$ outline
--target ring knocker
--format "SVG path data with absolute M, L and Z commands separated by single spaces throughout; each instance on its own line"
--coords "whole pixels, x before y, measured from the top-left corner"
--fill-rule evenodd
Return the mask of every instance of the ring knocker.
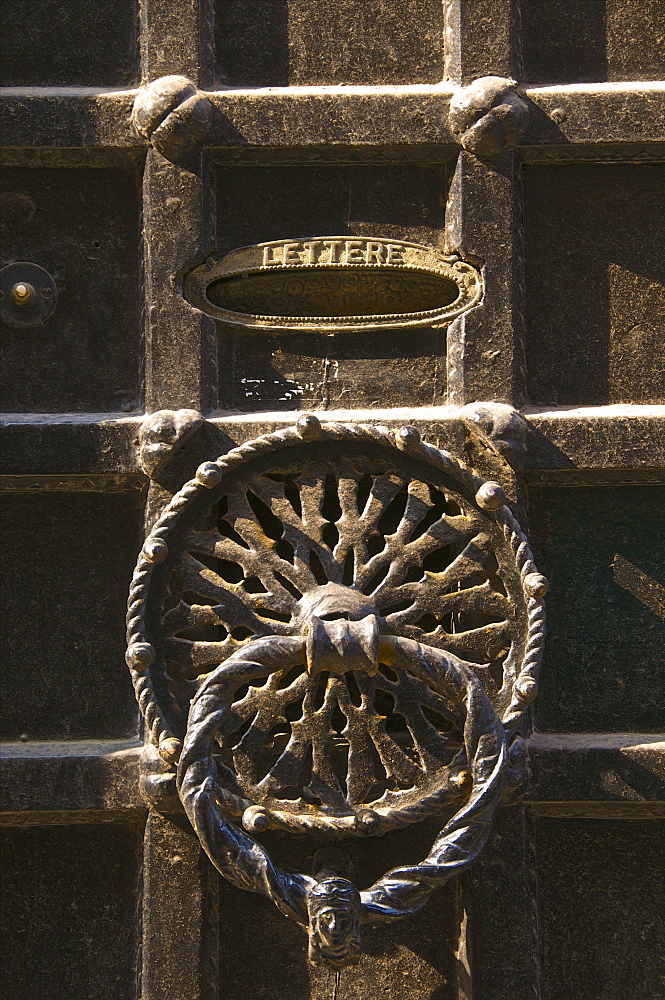
M 177 794 L 211 862 L 235 885 L 270 897 L 282 913 L 309 929 L 309 958 L 336 971 L 359 960 L 361 923 L 398 918 L 418 911 L 436 889 L 473 862 L 482 849 L 507 785 L 510 745 L 524 711 L 535 696 L 544 634 L 545 579 L 536 570 L 528 544 L 497 483 L 485 482 L 447 453 L 421 441 L 414 427 L 394 432 L 380 426 L 324 423 L 309 414 L 294 427 L 256 439 L 203 466 L 166 507 L 143 546 L 130 591 L 127 658 L 149 734 L 165 764 L 177 767 Z M 340 836 L 375 836 L 441 814 L 442 829 L 422 863 L 392 870 L 364 891 L 337 873 L 293 874 L 277 869 L 258 837 L 272 829 Z

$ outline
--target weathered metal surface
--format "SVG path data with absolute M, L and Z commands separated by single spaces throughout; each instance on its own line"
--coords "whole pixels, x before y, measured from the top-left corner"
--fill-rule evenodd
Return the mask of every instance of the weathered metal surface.
M 139 463 L 146 475 L 153 476 L 176 451 L 183 447 L 203 423 L 204 419 L 200 412 L 189 409 L 175 410 L 161 410 L 152 414 L 143 421 L 138 433 Z
M 520 4 L 522 55 L 525 80 L 547 83 L 590 81 L 610 81 L 615 88 L 620 81 L 658 80 L 663 76 L 663 40 L 665 36 L 665 14 L 659 0 L 645 0 L 636 4 L 623 0 L 606 8 L 582 7 L 572 0 L 557 0 L 546 7 L 536 0 L 525 0 Z
M 615 731 L 662 732 L 665 679 L 662 667 L 665 644 L 665 487 L 663 481 L 658 485 L 582 484 L 566 489 L 544 485 L 530 489 L 530 535 L 541 566 L 554 583 L 548 610 L 553 632 L 540 673 L 543 696 L 534 712 L 539 729 L 550 732 L 610 732 Z M 572 589 L 585 595 L 584 601 L 566 599 Z
M 530 427 L 526 419 L 513 407 L 506 404 L 476 402 L 467 405 L 460 410 L 460 418 L 472 435 L 479 439 L 482 444 L 492 450 L 498 458 L 504 461 L 514 470 L 521 470 L 528 460 L 528 443 Z
M 448 83 L 427 86 L 381 87 L 289 87 L 260 91 L 205 91 L 216 112 L 205 145 L 229 160 L 283 162 L 283 156 L 276 157 L 275 149 L 299 151 L 298 163 L 305 157 L 319 162 L 334 161 L 342 153 L 349 159 L 363 159 L 363 152 L 375 161 L 432 158 L 442 147 L 456 145 L 447 125 L 447 104 L 458 89 Z M 519 88 L 530 106 L 530 130 L 523 143 L 525 160 L 547 158 L 656 159 L 662 158 L 662 144 L 665 139 L 665 86 L 662 82 L 615 84 L 582 83 L 574 85 Z M 106 148 L 136 155 L 144 148 L 144 141 L 127 125 L 137 91 L 101 91 L 90 88 L 6 88 L 0 102 L 3 142 L 10 156 L 19 156 L 15 148 L 59 150 L 98 146 L 98 156 Z
M 665 186 L 665 163 L 646 165 L 605 165 L 600 185 L 596 167 L 587 164 L 542 166 L 524 171 L 524 205 L 525 273 L 528 298 L 526 307 L 525 346 L 527 395 L 534 405 L 551 406 L 593 405 L 630 403 L 656 404 L 665 399 L 665 356 L 661 348 L 665 317 L 665 206 L 659 194 Z M 625 198 L 629 183 L 635 183 L 635 195 Z M 580 322 L 584 324 L 588 336 L 579 337 Z M 571 243 L 571 230 L 577 235 Z
M 224 86 L 251 88 L 324 84 L 351 85 L 437 83 L 444 75 L 444 35 L 441 24 L 442 12 L 438 0 L 396 0 L 388 5 L 382 0 L 367 0 L 361 5 L 345 2 L 324 8 L 317 0 L 253 3 L 246 0 L 234 0 L 220 8 L 215 19 L 216 56 L 220 80 Z
M 311 414 L 291 428 L 251 442 L 215 461 L 204 463 L 158 519 L 144 545 L 129 598 L 127 660 L 151 738 L 167 765 L 178 762 L 177 788 L 184 807 L 211 861 L 234 883 L 269 895 L 286 915 L 310 928 L 310 958 L 338 969 L 357 960 L 359 921 L 396 918 L 421 908 L 435 888 L 469 865 L 481 850 L 504 789 L 522 784 L 525 766 L 519 736 L 513 746 L 510 780 L 505 730 L 512 734 L 535 694 L 544 633 L 543 595 L 547 589 L 498 483 L 484 482 L 445 453 L 422 443 L 416 429 L 405 426 L 394 434 L 377 426 L 322 424 Z M 259 844 L 230 821 L 241 816 L 246 831 L 261 833 L 269 828 L 367 835 L 415 822 L 468 795 L 468 801 L 447 821 L 422 865 L 385 876 L 357 898 L 363 902 L 355 917 L 352 886 L 279 871 Z M 152 801 L 171 807 L 168 777 L 151 768 Z M 487 700 L 480 677 L 502 716 L 503 726 Z
M 626 483 L 641 482 L 647 474 L 656 482 L 662 482 L 665 475 L 665 406 L 617 406 L 526 410 L 522 415 L 529 427 L 521 473 L 531 483 L 546 480 L 563 485 L 577 481 L 589 484 L 618 477 Z M 83 477 L 92 491 L 106 482 L 103 476 L 136 474 L 127 481 L 129 489 L 142 485 L 136 440 L 143 418 L 118 414 L 3 414 L 0 419 L 2 474 L 15 478 L 16 486 L 24 476 L 27 489 L 39 477 L 49 489 L 49 481 L 66 483 L 68 477 Z M 477 424 L 474 413 L 496 403 L 469 403 L 469 409 L 454 407 L 400 408 L 357 411 L 332 409 L 326 412 L 326 418 L 335 421 L 375 419 L 395 429 L 408 420 L 431 439 L 462 454 L 465 449 L 464 433 L 459 434 L 465 419 Z M 200 431 L 208 454 L 293 423 L 300 415 L 295 411 L 218 415 L 208 418 Z M 512 429 L 506 426 L 507 442 L 515 441 Z M 498 476 L 497 471 L 487 468 L 483 474 Z
M 172 767 L 164 763 L 152 745 L 140 746 L 137 737 L 130 740 L 20 741 L 0 743 L 0 768 L 2 775 L 0 822 L 10 825 L 48 825 L 54 823 L 119 821 L 124 813 L 142 813 L 149 803 L 162 814 L 183 813 Z M 663 777 L 665 742 L 661 735 L 638 733 L 533 734 L 527 741 L 532 780 L 525 790 L 524 804 L 537 815 L 578 816 L 593 818 L 644 816 L 665 818 L 665 781 Z M 355 838 L 356 845 L 373 845 L 371 838 Z M 410 828 L 409 837 L 415 836 L 416 827 Z M 389 835 L 380 842 L 383 851 Z
M 58 309 L 42 328 L 1 331 L 15 349 L 3 358 L 5 408 L 13 410 L 2 433 L 5 488 L 25 494 L 15 543 L 5 576 L 21 652 L 6 654 L 9 714 L 24 705 L 68 740 L 117 720 L 118 607 L 140 540 L 140 505 L 117 517 L 121 493 L 147 499 L 135 439 L 144 410 L 195 408 L 212 419 L 156 473 L 146 502 L 147 525 L 203 459 L 298 419 L 296 408 L 337 410 L 327 419 L 410 424 L 504 488 L 513 506 L 518 492 L 486 421 L 465 427 L 443 404 L 495 400 L 527 408 L 526 502 L 535 495 L 530 532 L 554 573 L 555 637 L 570 628 L 571 650 L 545 671 L 537 711 L 571 728 L 655 726 L 660 678 L 654 583 L 662 583 L 651 524 L 664 473 L 662 414 L 655 406 L 636 406 L 659 395 L 660 187 L 649 171 L 663 158 L 665 86 L 659 82 L 663 45 L 661 0 L 600 2 L 476 0 L 320 3 L 316 0 L 143 0 L 138 13 L 132 4 L 15 1 L 3 24 L 2 163 L 25 167 L 2 198 L 4 262 L 32 259 L 53 273 L 61 293 Z M 654 992 L 663 904 L 653 872 L 661 870 L 662 754 L 651 733 L 538 733 L 529 741 L 533 780 L 526 803 L 500 809 L 479 862 L 410 920 L 363 926 L 364 955 L 339 983 L 339 1000 L 530 997 L 592 999 Z M 2 946 L 12 995 L 162 1000 L 247 999 L 331 1000 L 328 969 L 307 966 L 307 935 L 262 899 L 218 878 L 180 816 L 150 814 L 144 844 L 124 832 L 137 823 L 137 755 L 98 757 L 87 742 L 61 745 L 64 762 L 27 740 L 4 761 L 4 822 L 42 826 L 10 832 L 3 854 L 11 909 Z M 484 269 L 484 302 L 444 331 L 317 338 L 231 335 L 185 303 L 177 279 L 191 261 L 292 233 L 364 237 L 373 232 L 458 251 Z M 137 87 L 175 73 L 190 79 L 214 107 L 204 150 L 183 170 L 149 148 L 129 120 Z M 515 79 L 529 110 L 529 130 L 518 147 L 484 162 L 460 149 L 446 125 L 449 103 L 460 87 L 490 74 Z M 419 863 L 436 833 L 436 818 L 375 838 L 349 840 L 350 867 L 336 873 L 365 886 L 393 866 Z M 305 872 L 317 847 L 308 838 L 268 831 L 262 836 L 279 868 Z M 145 751 L 142 794 L 175 794 L 175 776 Z M 449 189 L 448 244 L 443 240 L 444 204 Z M 141 202 L 133 193 L 144 161 Z
M 460 406 L 473 401 L 487 399 L 521 408 L 525 398 L 523 379 L 522 338 L 524 299 L 522 234 L 518 222 L 521 209 L 521 163 L 516 153 L 509 150 L 487 162 L 461 149 L 452 176 L 446 211 L 446 244 L 457 249 L 465 259 L 477 259 L 483 261 L 485 293 L 480 307 L 460 316 L 449 326 L 447 342 L 447 375 L 448 401 Z
M 529 751 L 532 764 L 533 778 L 527 800 L 538 815 L 576 816 L 649 816 L 665 818 L 665 740 L 663 734 L 629 733 L 534 733 L 529 740 Z
M 139 935 L 135 916 L 137 895 L 141 879 L 141 824 L 134 818 L 127 824 L 112 823 L 26 828 L 0 829 L 0 850 L 2 854 L 2 896 L 11 903 L 11 919 L 3 920 L 3 990 L 28 997 L 41 995 L 56 1000 L 69 1000 L 73 995 L 100 998 L 106 993 L 121 999 L 135 997 Z M 57 932 L 58 946 L 50 944 Z
M 38 8 L 31 7 L 28 0 L 17 0 L 7 12 L 4 20 L 0 53 L 0 85 L 34 87 L 130 87 L 137 84 L 139 77 L 139 50 L 137 34 L 137 4 L 130 0 L 111 0 L 107 3 L 92 2 L 82 6 L 74 0 L 64 0 L 56 5 L 46 3 Z
M 107 668 L 117 656 L 122 660 L 124 595 L 142 534 L 143 492 L 124 489 L 111 492 L 50 490 L 2 493 L 1 504 L 0 556 L 5 567 L 11 567 L 10 586 L 4 587 L 0 633 L 5 661 L 14 667 L 0 672 L 2 731 L 4 740 L 59 740 L 121 738 L 136 735 L 138 718 L 131 686 Z M 46 595 L 52 595 L 54 609 L 45 612 Z M 15 682 L 20 672 L 21 684 Z
M 48 271 L 57 286 L 57 308 L 27 335 L 22 329 L 0 322 L 0 392 L 5 412 L 134 412 L 143 410 L 140 361 L 141 327 L 139 238 L 139 172 L 135 167 L 50 169 L 36 164 L 34 169 L 12 168 L 3 171 L 2 216 L 2 262 L 31 261 Z
M 535 823 L 534 843 L 538 869 L 538 892 L 540 897 L 543 980 L 548 983 L 547 997 L 553 1000 L 564 1000 L 572 994 L 587 1000 L 597 995 L 610 1000 L 621 1000 L 630 993 L 647 998 L 661 991 L 663 963 L 665 959 L 665 888 L 661 874 L 665 865 L 665 841 L 662 823 L 641 819 L 630 822 L 620 818 L 601 823 L 567 819 L 543 818 Z M 635 942 L 631 956 L 627 955 L 621 937 L 624 933 Z M 570 858 L 570 865 L 561 866 L 560 858 Z
M 201 156 L 194 154 L 187 170 L 172 165 L 152 148 L 147 155 L 143 179 L 143 256 L 152 263 L 145 277 L 151 304 L 146 316 L 146 338 L 150 345 L 145 374 L 145 397 L 147 410 L 191 408 L 206 414 L 215 408 L 217 367 L 214 325 L 211 319 L 192 310 L 181 294 L 176 277 L 201 251 L 212 252 L 215 221 L 214 200 L 210 192 L 211 177 L 209 168 Z
M 0 743 L 0 767 L 3 773 L 1 811 L 3 815 L 0 822 L 11 825 L 33 825 L 66 824 L 80 822 L 126 822 L 132 813 L 139 819 L 147 809 L 140 796 L 137 782 L 138 764 L 142 749 L 139 736 L 130 739 L 58 741 L 48 742 L 30 740 Z

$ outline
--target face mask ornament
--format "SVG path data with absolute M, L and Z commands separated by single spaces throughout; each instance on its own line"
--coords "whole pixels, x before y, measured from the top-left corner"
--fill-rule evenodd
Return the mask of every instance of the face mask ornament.
M 362 923 L 397 919 L 419 911 L 436 889 L 471 865 L 485 845 L 497 807 L 514 790 L 516 764 L 525 754 L 519 726 L 535 694 L 544 636 L 544 578 L 538 573 L 525 537 L 497 483 L 485 481 L 451 455 L 421 440 L 416 429 L 321 422 L 310 414 L 291 427 L 251 441 L 202 466 L 165 508 L 145 541 L 130 590 L 127 657 L 149 737 L 165 773 L 175 772 L 178 797 L 209 859 L 233 885 L 270 897 L 282 913 L 309 931 L 309 960 L 337 971 L 359 960 Z M 272 829 L 330 839 L 377 836 L 438 815 L 443 826 L 421 863 L 395 868 L 361 891 L 339 872 L 325 869 L 316 876 L 280 870 L 268 853 Z

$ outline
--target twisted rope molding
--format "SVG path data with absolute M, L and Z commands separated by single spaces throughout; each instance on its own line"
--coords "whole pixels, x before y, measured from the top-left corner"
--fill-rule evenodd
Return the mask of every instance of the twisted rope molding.
M 378 444 L 401 451 L 447 473 L 457 480 L 466 492 L 476 496 L 483 486 L 490 485 L 449 454 L 421 440 L 419 432 L 413 427 L 404 427 L 394 432 L 382 425 L 321 422 L 314 415 L 306 414 L 294 425 L 244 443 L 216 460 L 200 465 L 195 479 L 188 481 L 166 506 L 145 540 L 133 577 L 128 597 L 126 661 L 129 667 L 138 703 L 146 721 L 150 740 L 169 764 L 178 760 L 182 744 L 171 731 L 157 700 L 149 671 L 155 659 L 154 648 L 146 641 L 144 616 L 148 588 L 154 566 L 168 556 L 168 535 L 193 498 L 202 490 L 216 487 L 226 472 L 259 456 L 277 451 L 286 446 L 314 440 L 352 440 Z M 525 653 L 513 685 L 511 701 L 503 719 L 506 728 L 515 729 L 527 706 L 537 695 L 537 680 L 545 633 L 544 597 L 548 582 L 537 571 L 526 537 L 508 507 L 504 504 L 491 513 L 499 523 L 514 554 L 527 604 L 528 625 Z
M 424 907 L 433 892 L 476 860 L 486 841 L 501 798 L 507 767 L 508 754 L 505 731 L 474 672 L 456 657 L 405 638 L 381 636 L 381 661 L 408 669 L 465 710 L 464 743 L 474 784 L 467 802 L 442 829 L 426 858 L 420 864 L 392 869 L 361 895 L 360 919 L 365 922 L 386 921 L 409 915 Z M 283 914 L 308 928 L 308 900 L 319 883 L 309 875 L 286 873 L 276 867 L 261 844 L 226 820 L 216 801 L 216 780 L 217 768 L 213 755 L 214 737 L 233 699 L 228 696 L 229 677 L 242 684 L 267 670 L 285 670 L 302 660 L 304 641 L 301 637 L 272 637 L 255 640 L 229 657 L 208 678 L 192 702 L 187 733 L 178 768 L 177 785 L 186 812 L 208 856 L 221 874 L 238 887 L 269 896 Z

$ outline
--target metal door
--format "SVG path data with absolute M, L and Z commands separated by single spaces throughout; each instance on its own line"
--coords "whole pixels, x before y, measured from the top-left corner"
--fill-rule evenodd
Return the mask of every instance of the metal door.
M 665 613 L 665 414 L 664 403 L 665 111 L 663 5 L 656 0 L 517 0 L 338 0 L 202 0 L 15 2 L 4 13 L 1 108 L 3 123 L 2 259 L 3 715 L 4 996 L 60 1000 L 233 1000 L 331 997 L 335 980 L 307 963 L 307 938 L 264 899 L 234 888 L 217 876 L 183 818 L 149 809 L 138 784 L 143 731 L 123 656 L 125 596 L 145 530 L 201 462 L 316 409 L 344 420 L 417 425 L 425 439 L 481 463 L 459 409 L 479 423 L 486 446 L 516 469 L 514 502 L 527 523 L 538 566 L 550 580 L 547 645 L 528 743 L 532 775 L 523 801 L 502 808 L 487 848 L 469 873 L 439 892 L 417 917 L 368 933 L 363 960 L 340 977 L 338 999 L 395 997 L 413 1000 L 652 1000 L 665 995 L 663 742 Z M 315 236 L 406 241 L 457 252 L 483 273 L 482 302 L 446 326 L 340 333 L 242 331 L 189 305 L 182 277 L 201 262 L 247 245 Z M 354 863 L 369 874 L 423 853 L 432 831 L 417 826 L 361 843 Z M 296 868 L 315 846 L 277 835 L 273 842 L 282 864 Z

